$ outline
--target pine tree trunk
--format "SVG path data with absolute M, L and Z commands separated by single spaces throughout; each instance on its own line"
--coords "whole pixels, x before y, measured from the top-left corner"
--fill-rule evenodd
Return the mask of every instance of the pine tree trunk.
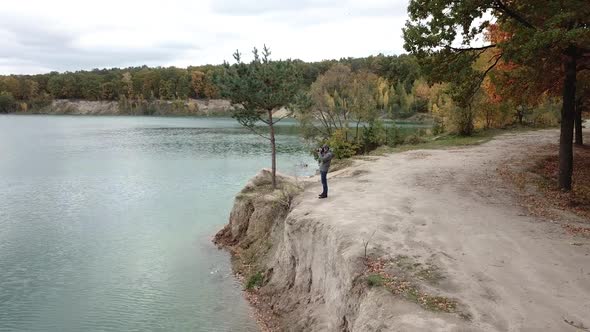
M 581 100 L 576 101 L 575 110 L 575 144 L 580 146 L 583 145 L 583 141 L 582 120 L 582 115 Z
M 562 190 L 567 191 L 571 190 L 572 186 L 573 158 L 573 135 L 575 112 L 576 69 L 576 58 L 574 54 L 566 54 L 564 62 L 565 71 L 565 75 L 563 91 L 563 106 L 561 112 L 561 128 L 560 137 L 559 160 L 559 186 Z
M 275 136 L 274 125 L 272 115 L 272 110 L 268 110 L 269 124 L 270 134 L 270 138 L 272 154 L 272 185 L 273 189 L 277 189 L 276 178 L 276 147 Z

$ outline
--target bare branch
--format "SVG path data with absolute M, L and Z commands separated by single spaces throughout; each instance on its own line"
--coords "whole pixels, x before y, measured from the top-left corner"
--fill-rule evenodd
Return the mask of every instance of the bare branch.
M 483 74 L 480 81 L 480 86 L 481 84 L 489 72 L 498 64 L 501 59 L 503 55 L 503 53 L 501 53 L 494 56 L 496 56 L 496 59 L 494 63 L 489 67 L 486 70 Z
M 485 73 L 482 74 L 478 84 L 473 92 L 472 96 L 470 98 L 472 101 L 477 92 L 481 87 L 481 85 L 483 82 L 488 73 L 498 64 L 501 59 L 503 55 L 503 53 L 501 53 L 496 55 L 495 54 L 496 59 L 494 63 L 483 72 Z
M 334 117 L 331 112 L 327 112 L 327 114 L 329 118 L 330 121 L 331 119 L 331 124 L 333 124 L 334 128 L 338 128 L 338 126 L 334 118 Z
M 454 51 L 462 52 L 467 51 L 475 51 L 486 50 L 491 48 L 496 47 L 496 44 L 492 44 L 490 45 L 479 47 L 460 48 L 457 48 L 449 46 L 450 49 Z
M 322 109 L 320 107 L 318 110 L 321 117 L 321 119 L 319 119 L 323 124 L 327 129 L 328 127 L 328 137 L 331 133 L 331 126 L 328 120 L 324 115 L 324 113 Z
M 376 231 L 375 229 L 368 239 L 364 240 L 363 239 L 364 255 L 365 260 L 367 257 L 367 252 L 368 246 L 370 242 Z
M 573 327 L 582 331 L 590 331 L 590 329 L 584 326 L 585 325 L 581 323 L 577 323 L 572 320 L 569 320 L 562 316 L 563 321 L 569 325 Z

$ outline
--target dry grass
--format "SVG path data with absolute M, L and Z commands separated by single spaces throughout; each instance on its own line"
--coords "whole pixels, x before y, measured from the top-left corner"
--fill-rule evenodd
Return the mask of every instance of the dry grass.
M 366 268 L 365 275 L 368 285 L 372 287 L 384 287 L 393 294 L 404 298 L 419 305 L 423 308 L 427 310 L 438 312 L 454 313 L 465 319 L 469 319 L 469 315 L 461 310 L 457 300 L 446 297 L 429 294 L 421 289 L 415 280 L 421 280 L 430 279 L 431 282 L 435 282 L 443 278 L 439 271 L 430 265 L 425 268 L 419 263 L 414 262 L 406 256 L 399 256 L 392 259 L 383 259 L 365 258 L 365 262 Z M 429 272 L 437 270 L 436 274 Z M 400 271 L 398 274 L 393 271 Z
M 558 186 L 559 163 L 557 146 L 551 145 L 537 151 L 532 151 L 528 155 L 504 164 L 498 171 L 501 177 L 518 189 L 521 205 L 527 209 L 532 215 L 556 221 L 563 222 L 564 230 L 569 234 L 590 237 L 590 146 L 574 146 L 574 164 L 572 190 L 568 192 L 561 191 Z M 575 220 L 577 225 L 570 224 Z
M 330 167 L 329 172 L 333 172 L 344 169 L 353 165 L 354 161 L 353 159 L 349 158 L 345 159 L 333 159 Z
M 537 167 L 532 170 L 535 173 L 540 175 L 544 181 L 540 182 L 541 188 L 544 192 L 547 199 L 555 206 L 561 209 L 568 210 L 580 216 L 590 219 L 590 146 L 575 147 L 574 154 L 573 189 L 569 192 L 563 192 L 559 190 L 557 184 L 559 162 L 557 154 L 545 158 L 538 163 Z

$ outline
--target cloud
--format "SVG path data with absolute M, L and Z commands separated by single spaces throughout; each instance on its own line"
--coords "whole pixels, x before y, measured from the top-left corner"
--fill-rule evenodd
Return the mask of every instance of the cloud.
M 128 66 L 139 64 L 159 65 L 173 60 L 184 52 L 197 49 L 198 46 L 186 43 L 165 42 L 142 48 L 121 46 L 113 47 L 106 45 L 99 47 L 80 46 L 78 42 L 81 37 L 68 34 L 51 32 L 41 29 L 28 28 L 23 30 L 13 28 L 7 32 L 2 33 L 11 37 L 0 40 L 0 58 L 6 63 L 12 60 L 13 66 L 27 64 L 22 72 L 27 72 L 36 68 L 49 68 L 60 71 L 118 66 Z
M 349 16 L 378 16 L 387 15 L 404 14 L 407 7 L 407 1 L 375 0 L 358 1 L 356 0 L 285 0 L 281 1 L 273 0 L 259 0 L 255 1 L 247 0 L 226 0 L 224 1 L 213 1 L 212 6 L 213 12 L 222 14 L 239 15 L 257 15 L 271 13 L 288 13 L 294 16 L 303 16 L 311 10 L 318 11 L 323 11 L 327 13 L 345 13 Z
M 213 11 L 221 14 L 244 15 L 255 15 L 269 12 L 292 11 L 299 11 L 311 8 L 333 8 L 343 1 L 331 0 L 285 0 L 281 1 L 273 0 L 259 0 L 255 1 L 243 0 L 230 0 L 228 1 L 214 1 L 212 4 Z
M 39 73 L 53 70 L 62 71 L 88 70 L 93 68 L 137 66 L 178 66 L 183 67 L 232 60 L 231 55 L 238 48 L 247 55 L 253 46 L 269 45 L 273 51 L 273 58 L 297 58 L 308 61 L 354 56 L 364 56 L 380 53 L 402 53 L 401 28 L 405 22 L 407 1 L 373 0 L 311 0 L 259 1 L 169 0 L 165 2 L 153 0 L 137 1 L 104 0 L 100 2 L 57 0 L 52 1 L 30 0 L 26 2 L 11 1 L 4 4 L 0 17 L 0 74 L 17 73 Z

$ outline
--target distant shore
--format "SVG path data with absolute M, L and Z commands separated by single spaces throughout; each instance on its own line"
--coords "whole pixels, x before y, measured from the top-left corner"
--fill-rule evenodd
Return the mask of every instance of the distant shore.
M 209 100 L 201 99 L 192 99 L 171 101 L 161 100 L 155 100 L 151 101 L 143 100 L 100 101 L 59 99 L 52 101 L 49 105 L 42 107 L 30 107 L 26 104 L 21 104 L 20 110 L 9 114 L 33 114 L 56 115 L 144 115 L 167 116 L 231 116 L 232 106 L 229 101 L 221 99 L 213 99 Z
M 228 100 L 222 99 L 192 99 L 171 101 L 163 100 L 155 100 L 151 101 L 143 100 L 111 101 L 98 101 L 59 99 L 51 102 L 50 105 L 42 107 L 30 107 L 23 102 L 20 106 L 20 110 L 5 114 L 24 115 L 78 115 L 101 116 L 184 116 L 207 117 L 231 117 L 234 106 Z M 290 117 L 289 113 L 284 107 L 274 112 L 274 117 Z

